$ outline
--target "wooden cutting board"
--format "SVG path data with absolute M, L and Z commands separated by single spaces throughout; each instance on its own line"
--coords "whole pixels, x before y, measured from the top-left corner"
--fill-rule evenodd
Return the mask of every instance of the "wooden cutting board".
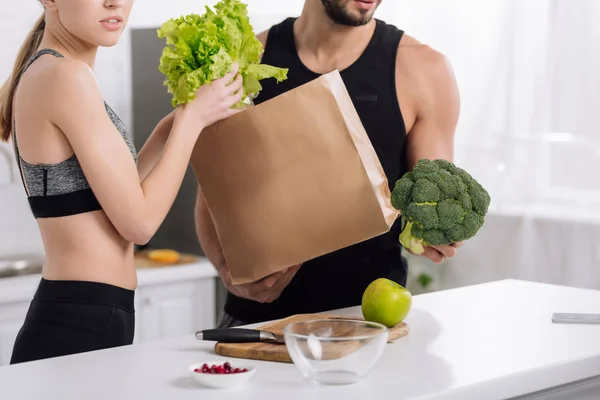
M 142 250 L 134 253 L 134 260 L 136 268 L 154 268 L 170 266 L 177 265 L 181 265 L 193 263 L 197 262 L 198 256 L 191 254 L 179 253 L 179 259 L 174 262 L 165 262 L 155 261 L 149 258 L 148 254 L 150 250 Z
M 222 343 L 218 342 L 214 348 L 216 353 L 222 356 L 247 359 L 288 363 L 292 362 L 285 344 L 259 343 Z M 293 323 L 317 319 L 346 319 L 365 320 L 361 317 L 345 317 L 337 315 L 325 314 L 300 314 L 260 326 L 257 329 L 269 331 L 278 334 L 282 334 L 284 326 Z M 350 353 L 356 349 L 361 345 L 356 341 L 339 343 L 332 342 L 323 344 L 323 352 L 322 359 L 339 357 L 343 353 Z M 402 337 L 406 336 L 409 332 L 409 328 L 407 324 L 403 322 L 390 329 L 388 342 L 392 342 Z

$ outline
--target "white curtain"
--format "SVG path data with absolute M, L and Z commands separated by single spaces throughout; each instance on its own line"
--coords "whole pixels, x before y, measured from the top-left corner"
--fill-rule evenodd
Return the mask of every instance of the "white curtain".
M 595 161 L 600 155 L 596 112 L 600 109 L 600 29 L 595 22 L 600 16 L 600 1 L 594 0 L 455 0 L 413 0 L 391 1 L 382 2 L 380 17 L 395 24 L 422 42 L 444 53 L 453 65 L 461 92 L 462 104 L 456 139 L 456 161 L 467 168 L 486 184 L 494 195 L 495 206 L 519 207 L 525 204 L 567 204 L 590 205 L 600 202 L 600 169 Z
M 600 1 L 596 0 L 384 0 L 379 17 L 396 25 L 422 42 L 444 53 L 453 64 L 462 99 L 461 116 L 456 135 L 456 162 L 464 167 L 483 183 L 492 195 L 493 207 L 482 230 L 459 251 L 456 257 L 436 266 L 421 257 L 410 257 L 410 287 L 417 293 L 420 289 L 416 277 L 424 272 L 434 277 L 432 290 L 460 286 L 504 278 L 514 278 L 600 289 L 600 245 L 600 114 L 600 27 L 595 23 L 600 17 Z

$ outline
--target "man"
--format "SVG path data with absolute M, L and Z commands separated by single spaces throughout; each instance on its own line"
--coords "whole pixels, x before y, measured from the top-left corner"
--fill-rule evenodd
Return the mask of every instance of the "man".
M 260 103 L 314 79 L 335 69 L 339 70 L 385 171 L 390 187 L 421 158 L 453 160 L 453 140 L 459 114 L 459 94 L 451 68 L 443 55 L 418 42 L 395 27 L 373 18 L 374 13 L 382 0 L 306 0 L 301 16 L 297 19 L 289 18 L 257 36 L 266 48 L 261 59 L 263 63 L 289 68 L 288 80 L 278 84 L 272 80 L 263 81 L 263 89 L 255 103 Z M 249 284 L 233 286 L 202 192 L 199 187 L 195 213 L 198 237 L 206 255 L 216 267 L 229 293 L 219 327 L 228 327 L 281 318 L 294 314 L 326 311 L 360 304 L 363 291 L 369 283 L 380 277 L 386 277 L 406 286 L 407 262 L 401 254 L 399 219 L 389 233 L 284 270 Z M 458 245 L 428 247 L 423 255 L 436 263 L 454 255 Z M 295 227 L 290 226 L 290 241 Z

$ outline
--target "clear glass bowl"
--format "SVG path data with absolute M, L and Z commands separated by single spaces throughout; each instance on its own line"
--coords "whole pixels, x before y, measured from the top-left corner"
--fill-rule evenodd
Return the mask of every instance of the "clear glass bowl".
M 283 329 L 285 344 L 293 362 L 305 378 L 313 382 L 324 384 L 352 384 L 367 376 L 381 356 L 389 337 L 389 331 L 386 326 L 376 323 L 359 320 L 345 319 L 323 319 L 289 324 Z

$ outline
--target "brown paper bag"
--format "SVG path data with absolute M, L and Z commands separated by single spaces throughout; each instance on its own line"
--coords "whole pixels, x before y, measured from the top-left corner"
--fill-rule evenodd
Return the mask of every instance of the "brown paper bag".
M 200 135 L 192 155 L 192 166 L 206 199 L 234 284 L 249 283 L 291 266 L 388 232 L 399 213 L 391 205 L 387 178 L 337 70 L 210 126 Z

